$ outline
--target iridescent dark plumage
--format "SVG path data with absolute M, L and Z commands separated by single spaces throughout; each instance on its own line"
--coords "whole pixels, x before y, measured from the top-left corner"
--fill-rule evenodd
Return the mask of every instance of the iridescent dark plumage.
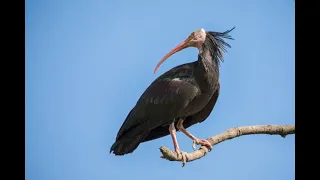
M 206 38 L 200 49 L 197 62 L 187 63 L 176 67 L 168 71 L 159 77 L 147 88 L 138 101 L 136 105 L 130 112 L 121 127 L 117 135 L 115 143 L 111 147 L 110 151 L 117 155 L 122 155 L 133 152 L 137 148 L 140 143 L 156 139 L 164 136 L 169 135 L 169 125 L 177 119 L 180 118 L 184 119 L 183 124 L 185 129 L 197 123 L 202 122 L 209 116 L 218 98 L 220 90 L 219 73 L 219 61 L 223 61 L 223 53 L 229 45 L 222 38 L 233 39 L 227 34 L 235 28 L 222 33 L 216 32 L 206 32 Z

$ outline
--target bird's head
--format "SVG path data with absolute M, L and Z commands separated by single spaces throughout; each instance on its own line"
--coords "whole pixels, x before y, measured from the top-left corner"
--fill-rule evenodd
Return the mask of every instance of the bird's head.
M 220 49 L 220 45 L 222 49 L 223 47 L 224 49 L 223 45 L 225 45 L 230 46 L 224 42 L 220 37 L 222 37 L 232 39 L 226 34 L 229 32 L 233 30 L 234 28 L 230 30 L 222 33 L 216 32 L 209 32 L 211 31 L 206 32 L 204 29 L 200 29 L 193 32 L 181 43 L 174 48 L 162 58 L 156 66 L 154 70 L 154 74 L 163 62 L 173 54 L 182 50 L 189 47 L 195 47 L 199 49 L 200 50 L 203 44 L 207 41 L 205 40 L 210 39 L 208 43 L 213 47 L 210 48 Z
M 155 74 L 157 70 L 164 61 L 172 55 L 177 52 L 189 47 L 196 47 L 199 49 L 204 42 L 206 38 L 206 33 L 204 29 L 200 29 L 193 32 L 189 35 L 187 39 L 186 39 L 181 43 L 178 45 L 168 53 L 161 59 L 157 65 L 154 70 L 154 72 Z

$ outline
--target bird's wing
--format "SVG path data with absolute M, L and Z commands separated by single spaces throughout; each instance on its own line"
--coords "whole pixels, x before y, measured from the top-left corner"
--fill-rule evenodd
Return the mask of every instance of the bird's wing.
M 202 110 L 195 114 L 187 117 L 184 120 L 183 125 L 186 129 L 187 128 L 197 123 L 203 122 L 209 116 L 213 109 L 217 101 L 219 95 L 220 89 L 220 85 L 218 82 L 215 92 L 208 103 Z M 169 130 L 168 132 L 169 125 L 165 126 L 162 126 L 152 130 L 145 138 L 143 141 L 144 142 L 159 138 L 165 136 L 169 135 Z
M 220 90 L 220 83 L 218 82 L 215 92 L 208 103 L 202 110 L 195 114 L 191 116 L 186 117 L 184 120 L 183 124 L 185 128 L 187 128 L 197 123 L 203 122 L 209 116 L 213 109 L 216 103 L 219 96 Z
M 178 117 L 183 110 L 194 97 L 200 92 L 197 86 L 193 77 L 194 70 L 193 65 L 189 63 L 190 64 L 184 64 L 172 69 L 159 77 L 147 88 L 138 101 L 135 107 L 131 110 L 122 126 L 118 132 L 117 139 L 121 136 L 127 132 L 134 130 L 135 133 L 139 133 L 141 131 L 147 131 L 166 124 L 170 123 L 173 119 L 173 118 Z

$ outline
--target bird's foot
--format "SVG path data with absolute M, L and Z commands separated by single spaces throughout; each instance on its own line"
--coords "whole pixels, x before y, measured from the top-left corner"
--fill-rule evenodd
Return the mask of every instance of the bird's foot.
M 187 153 L 183 151 L 178 148 L 176 150 L 175 148 L 175 153 L 176 151 L 177 155 L 179 159 L 180 155 L 182 156 L 182 166 L 183 168 L 187 160 Z
M 211 143 L 207 140 L 200 139 L 196 139 L 193 141 L 193 145 L 192 146 L 195 151 L 196 149 L 196 144 L 199 145 L 201 145 L 206 146 L 209 150 L 210 152 L 212 148 L 212 147 Z

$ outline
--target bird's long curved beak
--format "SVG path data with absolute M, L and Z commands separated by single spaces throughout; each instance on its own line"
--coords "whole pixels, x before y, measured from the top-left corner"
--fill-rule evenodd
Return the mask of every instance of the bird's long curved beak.
M 164 61 L 168 58 L 175 53 L 184 49 L 188 47 L 189 47 L 188 42 L 186 39 L 185 41 L 184 41 L 178 45 L 168 53 L 161 59 L 157 65 L 154 70 L 154 72 L 155 74 L 157 70 Z

